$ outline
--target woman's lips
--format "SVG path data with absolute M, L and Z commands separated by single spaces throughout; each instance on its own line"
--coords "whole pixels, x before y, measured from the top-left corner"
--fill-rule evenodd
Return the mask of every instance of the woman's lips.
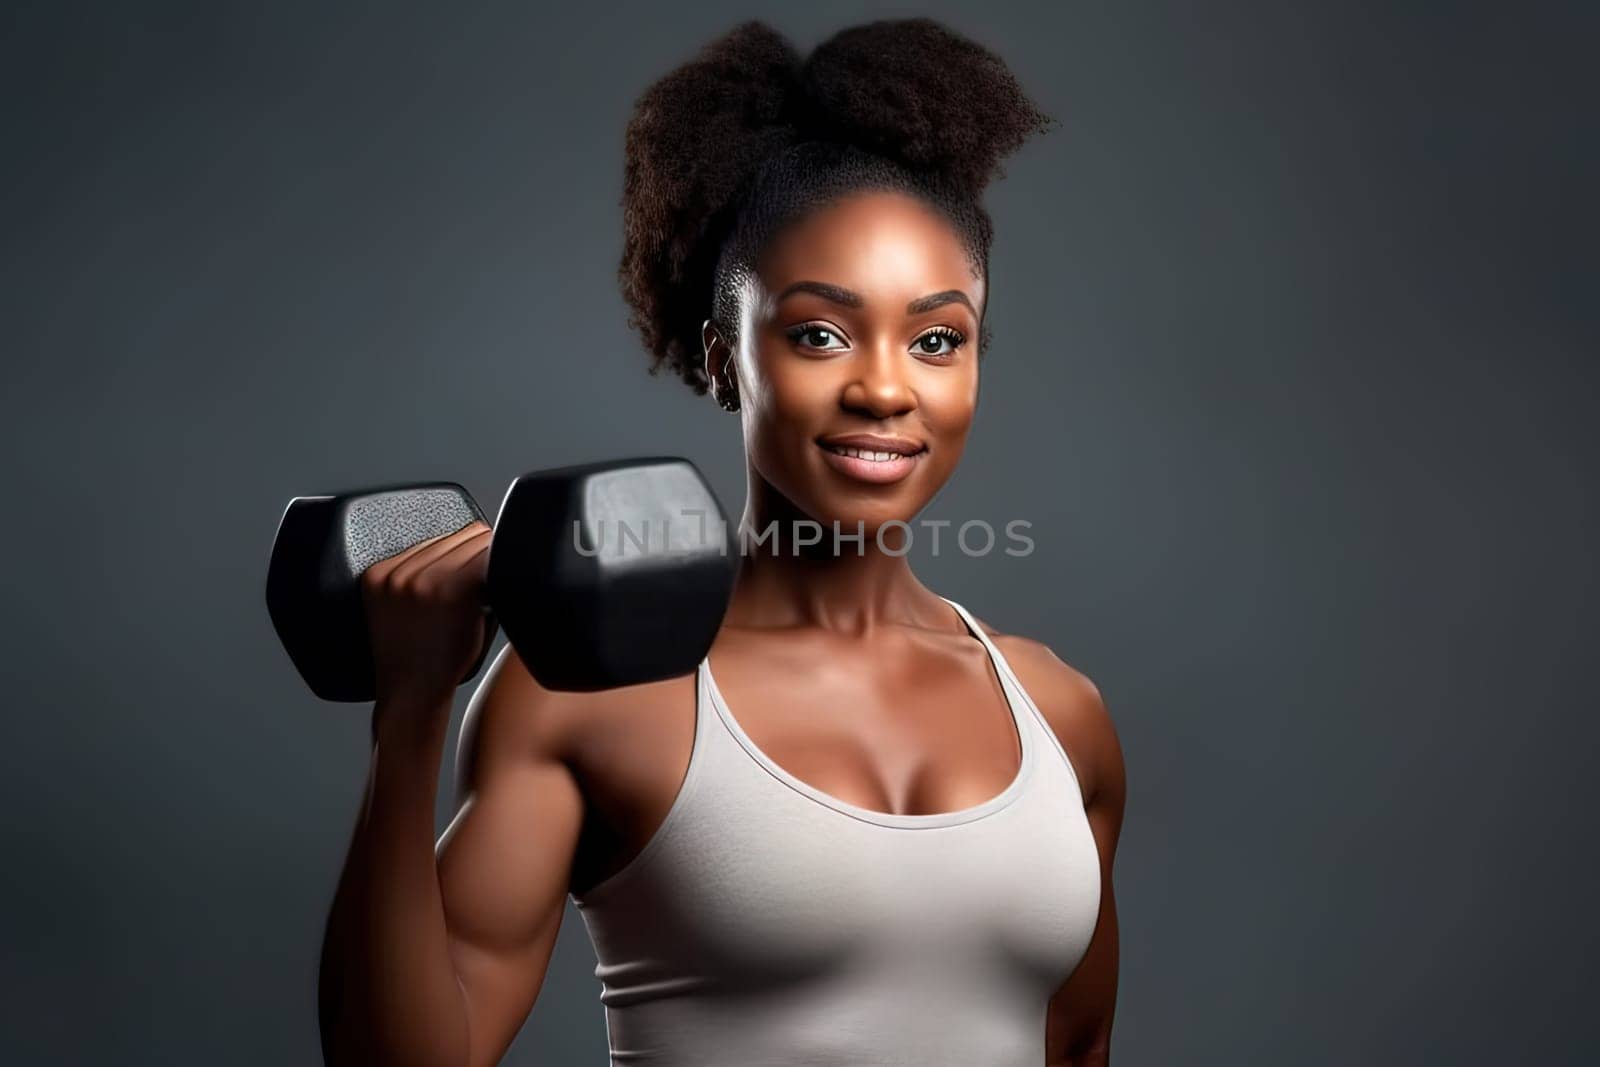
M 910 474 L 926 450 L 910 454 L 876 452 L 866 449 L 840 449 L 835 446 L 819 445 L 828 463 L 836 470 L 854 479 L 875 484 L 886 484 L 901 480 Z

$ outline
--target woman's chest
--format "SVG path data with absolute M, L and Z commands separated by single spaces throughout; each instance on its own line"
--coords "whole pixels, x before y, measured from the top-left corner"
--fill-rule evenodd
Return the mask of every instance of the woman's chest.
M 984 657 L 946 654 L 921 661 L 797 663 L 728 654 L 715 657 L 722 720 L 698 714 L 700 695 L 696 676 L 636 688 L 577 726 L 573 761 L 590 808 L 573 875 L 574 886 L 592 885 L 626 864 L 653 837 L 673 806 L 689 769 L 697 728 L 729 726 L 747 741 L 748 757 L 846 806 L 895 815 L 930 815 L 967 809 L 998 796 L 1018 777 L 1023 744 L 1003 685 Z
M 1016 751 L 995 780 L 960 796 L 948 793 L 929 811 L 895 811 L 852 803 L 837 782 L 826 793 L 784 770 L 731 718 L 708 670 L 691 691 L 701 703 L 686 716 L 702 736 L 647 731 L 634 737 L 640 752 L 679 747 L 678 771 L 646 775 L 611 795 L 624 817 L 637 819 L 641 795 L 662 806 L 637 825 L 631 837 L 596 830 L 592 874 L 575 880 L 596 944 L 615 958 L 676 958 L 692 944 L 695 974 L 740 974 L 745 980 L 783 984 L 842 970 L 889 967 L 902 974 L 953 966 L 982 986 L 1040 990 L 1059 982 L 1082 953 L 1094 926 L 1098 893 L 1096 852 L 1071 775 L 1027 719 L 1011 726 Z

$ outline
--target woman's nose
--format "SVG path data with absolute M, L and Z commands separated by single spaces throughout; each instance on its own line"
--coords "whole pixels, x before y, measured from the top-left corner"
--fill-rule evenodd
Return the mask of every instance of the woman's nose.
M 859 351 L 856 359 L 851 361 L 851 375 L 843 391 L 842 402 L 846 409 L 863 413 L 879 419 L 906 413 L 916 407 L 915 395 L 907 378 L 906 354 L 897 351 L 889 344 L 878 344 Z

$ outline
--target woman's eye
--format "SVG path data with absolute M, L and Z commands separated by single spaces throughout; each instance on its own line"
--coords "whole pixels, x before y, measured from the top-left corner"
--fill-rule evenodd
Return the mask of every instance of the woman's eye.
M 842 345 L 842 339 L 836 331 L 824 326 L 811 324 L 795 327 L 787 332 L 791 342 L 801 343 L 810 348 L 826 350 L 835 350 Z
M 923 335 L 912 344 L 915 354 L 929 356 L 949 356 L 963 344 L 965 339 L 959 332 L 941 327 Z

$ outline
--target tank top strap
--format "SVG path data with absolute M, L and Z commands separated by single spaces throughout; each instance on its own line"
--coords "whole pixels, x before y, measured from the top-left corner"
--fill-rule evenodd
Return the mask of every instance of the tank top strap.
M 1008 682 L 1025 696 L 1020 683 L 1005 657 L 976 619 L 963 606 L 948 598 L 940 597 L 955 610 L 975 637 L 983 644 L 1004 680 Z
M 948 598 L 941 596 L 959 615 L 974 635 L 983 643 L 1002 678 L 1002 683 L 1010 689 L 1013 699 L 1026 709 L 1025 717 L 1031 722 L 1035 731 L 1043 736 L 1047 745 L 1053 748 L 1065 765 L 1075 786 L 1080 782 L 1075 767 L 1054 729 L 1029 695 L 1004 655 L 978 622 L 963 606 Z

